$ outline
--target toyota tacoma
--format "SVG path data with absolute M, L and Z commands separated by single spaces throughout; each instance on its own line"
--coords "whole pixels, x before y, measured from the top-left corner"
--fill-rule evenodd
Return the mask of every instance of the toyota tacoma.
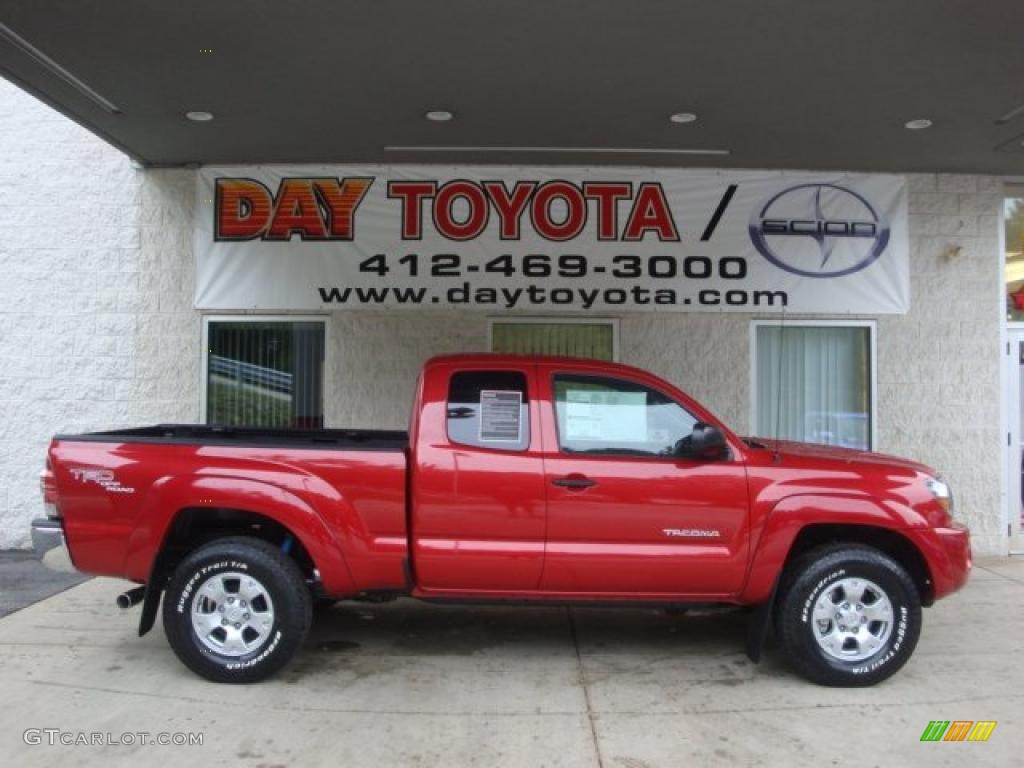
M 880 454 L 736 435 L 700 404 L 667 382 L 637 368 L 588 360 L 464 354 L 430 359 L 420 374 L 409 432 L 325 429 L 309 431 L 172 424 L 53 438 L 42 480 L 46 516 L 32 522 L 33 541 L 44 561 L 139 584 L 118 598 L 123 608 L 141 602 L 140 635 L 152 628 L 161 606 L 167 641 L 186 667 L 213 681 L 251 683 L 285 666 L 304 643 L 316 601 L 393 599 L 402 595 L 431 601 L 684 607 L 726 604 L 748 609 L 747 653 L 757 661 L 769 631 L 796 672 L 821 685 L 861 686 L 885 680 L 908 661 L 921 633 L 923 607 L 963 586 L 972 565 L 968 530 L 955 519 L 950 489 L 934 471 L 918 463 Z

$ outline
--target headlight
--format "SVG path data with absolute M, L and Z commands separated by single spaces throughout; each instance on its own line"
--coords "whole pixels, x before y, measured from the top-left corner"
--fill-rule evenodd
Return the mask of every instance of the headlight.
M 926 480 L 926 486 L 938 502 L 952 518 L 954 515 L 954 503 L 952 493 L 947 483 L 939 477 L 931 477 Z

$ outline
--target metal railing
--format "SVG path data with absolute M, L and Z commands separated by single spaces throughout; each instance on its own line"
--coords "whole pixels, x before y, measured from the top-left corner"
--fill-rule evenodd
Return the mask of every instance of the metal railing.
M 293 374 L 217 355 L 209 355 L 209 374 L 218 375 L 243 383 L 287 394 L 291 394 L 293 390 Z

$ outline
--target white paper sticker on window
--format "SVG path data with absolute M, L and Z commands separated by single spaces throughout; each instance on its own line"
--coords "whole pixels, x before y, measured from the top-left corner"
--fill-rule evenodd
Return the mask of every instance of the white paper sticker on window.
M 647 408 L 645 392 L 631 392 L 580 390 L 569 389 L 566 393 L 565 418 L 566 439 L 571 440 L 593 440 L 627 442 L 647 442 Z
M 519 442 L 521 437 L 521 414 L 522 392 L 516 391 L 482 390 L 480 396 L 480 442 L 488 441 L 501 442 Z

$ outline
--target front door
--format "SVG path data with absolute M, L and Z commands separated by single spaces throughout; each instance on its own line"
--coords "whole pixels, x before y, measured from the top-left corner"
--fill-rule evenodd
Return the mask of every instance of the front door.
M 746 571 L 748 508 L 745 469 L 737 460 L 697 461 L 675 457 L 676 442 L 690 435 L 697 420 L 684 406 L 652 386 L 625 378 L 586 373 L 554 371 L 544 377 L 549 388 L 544 399 L 554 403 L 554 422 L 546 431 L 545 472 L 548 507 L 548 533 L 542 589 L 556 592 L 637 594 L 714 595 L 739 591 Z

